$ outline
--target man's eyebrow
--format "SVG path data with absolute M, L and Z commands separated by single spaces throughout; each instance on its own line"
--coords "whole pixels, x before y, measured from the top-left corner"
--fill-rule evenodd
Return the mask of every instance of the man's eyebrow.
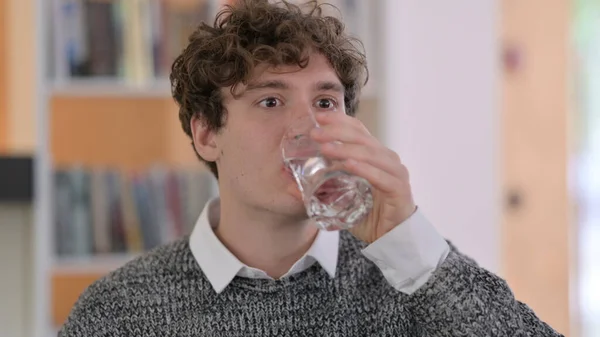
M 246 86 L 241 94 L 246 93 L 250 91 L 264 89 L 271 89 L 290 90 L 290 85 L 283 81 L 277 80 L 268 80 L 264 81 L 251 82 Z M 315 89 L 318 91 L 333 91 L 337 92 L 342 93 L 344 92 L 344 88 L 340 83 L 332 81 L 320 81 L 315 84 Z
M 246 87 L 244 91 L 245 92 L 262 89 L 278 89 L 287 90 L 290 88 L 288 84 L 282 81 L 276 80 L 267 80 L 269 81 L 250 82 Z
M 317 91 L 335 91 L 341 93 L 345 92 L 344 91 L 344 87 L 339 83 L 334 82 L 330 81 L 321 81 L 316 83 L 316 87 Z

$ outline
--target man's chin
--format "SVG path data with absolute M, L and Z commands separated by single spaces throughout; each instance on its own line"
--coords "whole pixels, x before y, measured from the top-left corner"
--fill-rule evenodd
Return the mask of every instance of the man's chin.
M 289 200 L 290 201 L 288 205 L 289 205 L 288 212 L 294 216 L 296 218 L 308 218 L 308 215 L 307 215 L 305 206 L 302 198 L 302 194 L 296 189 L 296 192 L 292 191 L 289 192 L 290 197 Z

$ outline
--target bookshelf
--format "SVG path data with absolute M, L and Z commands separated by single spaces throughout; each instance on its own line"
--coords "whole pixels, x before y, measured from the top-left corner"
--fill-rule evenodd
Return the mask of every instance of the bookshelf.
M 226 0 L 36 0 L 36 49 L 49 52 L 36 52 L 36 136 L 35 193 L 34 314 L 34 337 L 54 335 L 81 292 L 91 283 L 151 248 L 189 232 L 205 201 L 216 194 L 215 180 L 195 156 L 177 118 L 177 109 L 171 97 L 168 73 L 171 61 L 185 45 L 188 35 L 201 20 L 211 20 Z M 368 55 L 374 54 L 374 12 L 367 1 L 333 1 L 340 8 L 353 3 L 351 31 L 362 37 Z M 376 69 L 371 66 L 370 82 L 363 92 L 361 109 L 371 110 L 360 117 L 375 134 L 378 127 L 377 114 Z

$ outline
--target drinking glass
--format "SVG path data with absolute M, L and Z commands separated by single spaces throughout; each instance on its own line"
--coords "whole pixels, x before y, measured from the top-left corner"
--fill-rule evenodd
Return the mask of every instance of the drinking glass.
M 312 129 L 320 127 L 311 114 L 305 117 L 295 120 L 285 133 L 281 143 L 281 147 L 284 163 L 293 175 L 301 194 L 308 216 L 313 219 L 319 228 L 329 230 L 349 229 L 364 219 L 373 208 L 372 186 L 364 179 L 344 171 L 342 161 L 330 159 L 321 155 L 319 143 L 311 139 L 310 134 Z

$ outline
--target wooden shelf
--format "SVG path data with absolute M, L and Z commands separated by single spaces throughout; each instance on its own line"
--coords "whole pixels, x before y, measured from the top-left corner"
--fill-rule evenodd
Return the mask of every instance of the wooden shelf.
M 82 91 L 77 95 L 55 91 L 50 100 L 50 135 L 53 166 L 57 168 L 79 165 L 91 167 L 115 167 L 128 171 L 143 170 L 154 164 L 164 164 L 175 167 L 204 169 L 195 156 L 190 145 L 190 141 L 182 130 L 178 117 L 177 107 L 171 97 L 156 95 L 110 95 L 86 94 Z M 135 258 L 136 254 L 110 254 L 98 256 L 53 259 L 51 269 L 51 292 L 50 296 L 52 324 L 59 326 L 64 322 L 81 293 L 93 282 Z
M 176 106 L 171 98 L 148 97 L 121 97 L 65 96 L 55 95 L 50 101 L 51 117 L 51 150 L 55 167 L 65 167 L 79 165 L 97 167 L 114 167 L 126 170 L 140 170 L 156 164 L 190 167 L 200 166 L 190 145 L 190 141 L 181 129 Z
M 7 22 L 8 12 L 7 14 L 8 1 L 0 1 L 0 153 L 8 151 L 8 106 L 7 102 L 8 94 L 8 64 L 7 66 L 8 59 L 7 55 L 8 45 L 7 37 L 9 28 Z
M 63 273 L 58 272 L 51 275 L 51 311 L 52 321 L 54 326 L 59 326 L 63 324 L 67 318 L 73 306 L 83 291 L 94 282 L 105 275 L 106 273 L 101 272 L 93 273 L 79 273 L 81 274 Z

